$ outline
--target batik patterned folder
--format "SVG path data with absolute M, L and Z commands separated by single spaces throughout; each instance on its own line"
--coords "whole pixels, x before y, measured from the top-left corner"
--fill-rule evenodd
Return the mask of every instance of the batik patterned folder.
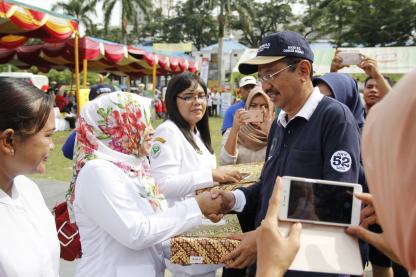
M 222 264 L 221 259 L 236 248 L 240 242 L 240 241 L 227 238 L 229 235 L 241 233 L 241 229 L 236 215 L 226 215 L 220 224 L 204 224 L 178 236 L 171 239 L 171 257 L 170 261 L 175 264 L 187 265 L 192 264 Z

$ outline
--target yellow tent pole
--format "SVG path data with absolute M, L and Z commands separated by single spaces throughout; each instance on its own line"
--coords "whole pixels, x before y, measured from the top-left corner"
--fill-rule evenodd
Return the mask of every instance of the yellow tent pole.
M 88 61 L 85 59 L 83 59 L 83 88 L 87 88 L 87 75 L 88 65 Z
M 127 77 L 127 91 L 130 92 L 131 92 L 131 79 L 129 74 Z
M 79 69 L 79 35 L 78 31 L 75 31 L 75 73 L 76 87 L 76 91 L 77 109 L 77 113 L 79 116 L 80 112 L 80 88 Z
M 156 88 L 156 75 L 157 61 L 155 61 L 153 65 L 152 72 L 153 89 L 152 87 L 153 98 L 155 96 Z

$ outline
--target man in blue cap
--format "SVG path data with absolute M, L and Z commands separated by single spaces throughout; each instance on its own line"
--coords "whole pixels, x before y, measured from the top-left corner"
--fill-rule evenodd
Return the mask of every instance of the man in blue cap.
M 320 93 L 319 88 L 314 88 L 311 79 L 313 70 L 312 66 L 314 55 L 307 41 L 297 33 L 289 31 L 281 31 L 264 38 L 257 52 L 257 56 L 240 64 L 239 71 L 243 74 L 252 74 L 257 72 L 263 89 L 266 93 L 275 95 L 274 100 L 275 106 L 282 110 L 277 119 L 273 122 L 269 135 L 265 163 L 259 181 L 250 187 L 240 189 L 233 192 L 219 192 L 232 210 L 240 212 L 240 216 L 252 219 L 252 230 L 256 229 L 261 223 L 265 216 L 277 176 L 291 176 L 357 183 L 360 163 L 359 130 L 356 122 L 353 116 L 346 106 L 331 98 L 325 97 Z M 224 259 L 235 259 L 229 266 L 233 268 L 242 268 L 253 264 L 256 259 L 256 248 L 255 231 L 250 231 L 238 237 L 242 240 L 239 246 Z M 321 273 L 292 272 L 287 272 L 287 276 L 326 276 Z M 254 276 L 256 269 L 250 268 L 250 276 Z

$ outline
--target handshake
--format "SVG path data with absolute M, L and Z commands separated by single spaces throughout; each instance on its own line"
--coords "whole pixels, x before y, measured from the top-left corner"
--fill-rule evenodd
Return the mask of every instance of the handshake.
M 215 189 L 210 191 L 206 191 L 196 196 L 195 198 L 203 214 L 213 222 L 217 222 L 222 219 L 223 216 L 231 210 L 234 206 L 236 201 L 233 193 L 232 192 Z

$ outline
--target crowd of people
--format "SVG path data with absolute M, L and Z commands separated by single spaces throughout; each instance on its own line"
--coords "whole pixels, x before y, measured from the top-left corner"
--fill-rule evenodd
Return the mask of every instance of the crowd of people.
M 360 226 L 347 227 L 347 233 L 363 240 L 360 244 L 363 264 L 370 260 L 375 276 L 394 276 L 405 276 L 416 271 L 416 256 L 413 249 L 415 230 L 414 200 L 416 117 L 416 100 L 413 83 L 416 71 L 409 73 L 392 88 L 387 78 L 380 73 L 376 60 L 363 56 L 359 67 L 368 75 L 361 100 L 356 81 L 349 75 L 336 72 L 344 66 L 337 50 L 329 73 L 313 77 L 314 55 L 307 41 L 296 32 L 282 31 L 263 38 L 256 56 L 239 64 L 239 72 L 245 75 L 239 82 L 240 101 L 229 107 L 223 122 L 220 155 L 221 165 L 255 162 L 265 162 L 259 180 L 251 186 L 229 191 L 214 189 L 195 195 L 196 190 L 214 187 L 214 183 L 239 183 L 243 177 L 240 172 L 217 165 L 210 134 L 209 115 L 217 116 L 217 102 L 199 77 L 190 73 L 177 74 L 169 82 L 163 98 L 166 110 L 159 111 L 167 119 L 154 130 L 151 121 L 152 100 L 129 92 L 107 90 L 92 94 L 77 120 L 77 126 L 64 150 L 74 165 L 68 200 L 79 232 L 83 252 L 74 276 L 163 276 L 166 268 L 175 276 L 213 276 L 223 264 L 182 266 L 170 263 L 170 238 L 202 224 L 204 216 L 214 222 L 220 221 L 227 212 L 237 213 L 243 233 L 232 236 L 241 243 L 221 260 L 225 263 L 222 276 L 331 276 L 336 274 L 288 270 L 299 249 L 302 224 L 293 223 L 287 236 L 280 234 L 278 218 L 280 202 L 281 176 L 291 176 L 358 183 L 363 187 L 364 193 L 354 195 L 364 203 Z M 0 241 L 0 276 L 59 276 L 59 243 L 54 222 L 35 183 L 23 175 L 44 172 L 50 149 L 54 147 L 52 137 L 55 127 L 52 97 L 25 82 L 9 78 L 0 78 L 0 211 L 2 222 Z M 341 154 L 345 161 L 341 167 L 334 162 Z M 258 80 L 251 76 L 257 72 Z

